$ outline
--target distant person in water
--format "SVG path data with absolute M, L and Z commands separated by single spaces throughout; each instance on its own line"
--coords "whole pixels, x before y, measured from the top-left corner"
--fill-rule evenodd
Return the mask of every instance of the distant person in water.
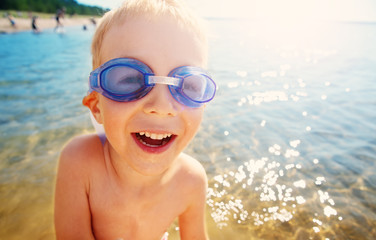
M 56 15 L 55 20 L 56 18 L 56 26 L 54 30 L 56 31 L 60 28 L 63 28 L 63 23 L 62 25 L 61 19 L 64 18 L 65 14 L 65 9 L 64 7 L 59 9 L 58 8 Z
M 96 26 L 96 20 L 94 18 L 90 18 L 91 23 L 95 26 Z
M 17 28 L 16 23 L 13 17 L 9 12 L 7 15 L 8 20 L 9 20 L 11 25 L 13 28 Z
M 39 33 L 41 32 L 39 28 L 38 29 L 36 21 L 38 17 L 39 16 L 33 16 L 32 19 L 32 24 L 31 22 L 32 30 L 34 33 Z

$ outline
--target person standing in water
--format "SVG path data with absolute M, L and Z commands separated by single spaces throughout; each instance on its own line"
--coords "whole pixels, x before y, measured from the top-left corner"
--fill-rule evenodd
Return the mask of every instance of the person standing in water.
M 34 33 L 39 33 L 40 31 L 40 30 L 37 26 L 36 19 L 37 21 L 38 16 L 33 16 L 32 19 L 32 24 L 31 22 L 32 30 Z
M 58 9 L 55 17 L 56 21 L 56 26 L 54 30 L 55 31 L 56 31 L 60 28 L 63 28 L 63 23 L 62 25 L 61 19 L 64 18 L 65 14 L 65 9 L 66 11 L 65 7 Z

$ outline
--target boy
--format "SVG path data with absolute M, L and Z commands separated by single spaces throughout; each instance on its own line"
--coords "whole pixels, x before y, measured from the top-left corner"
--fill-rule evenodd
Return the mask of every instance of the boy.
M 195 135 L 201 122 L 205 103 L 211 100 L 215 93 L 215 84 L 202 68 L 206 65 L 207 51 L 206 38 L 196 18 L 177 0 L 132 0 L 124 3 L 120 8 L 105 15 L 94 36 L 92 45 L 93 63 L 93 71 L 90 76 L 90 92 L 83 100 L 83 104 L 88 107 L 98 123 L 103 124 L 106 136 L 102 144 L 97 135 L 82 136 L 74 139 L 65 147 L 61 154 L 57 178 L 55 202 L 55 223 L 57 239 L 160 240 L 172 222 L 178 217 L 181 240 L 208 239 L 205 228 L 204 215 L 206 200 L 207 179 L 205 171 L 198 161 L 181 152 Z

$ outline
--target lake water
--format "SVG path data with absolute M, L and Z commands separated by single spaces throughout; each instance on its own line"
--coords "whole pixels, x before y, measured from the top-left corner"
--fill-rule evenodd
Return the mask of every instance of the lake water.
M 209 182 L 207 206 L 207 224 L 211 239 L 376 239 L 376 52 L 376 24 L 354 23 L 322 23 L 290 24 L 230 19 L 210 19 L 210 40 L 209 69 L 219 87 L 215 100 L 207 105 L 202 127 L 186 151 L 201 161 L 207 171 Z M 93 29 L 82 31 L 81 27 L 71 27 L 62 35 L 49 30 L 37 35 L 27 32 L 0 36 L 0 239 L 54 239 L 53 218 L 53 196 L 57 159 L 62 146 L 73 136 L 93 131 L 87 110 L 80 103 L 87 90 L 87 78 L 91 68 L 90 45 Z M 173 225 L 170 230 L 170 239 L 177 239 L 178 231 Z

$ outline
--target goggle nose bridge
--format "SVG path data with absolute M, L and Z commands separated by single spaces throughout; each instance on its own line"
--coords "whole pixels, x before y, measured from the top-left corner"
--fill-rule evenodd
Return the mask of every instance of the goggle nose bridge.
M 180 87 L 182 83 L 182 79 L 180 78 L 171 77 L 161 76 L 147 76 L 147 80 L 148 84 L 162 84 L 169 85 L 173 86 Z

